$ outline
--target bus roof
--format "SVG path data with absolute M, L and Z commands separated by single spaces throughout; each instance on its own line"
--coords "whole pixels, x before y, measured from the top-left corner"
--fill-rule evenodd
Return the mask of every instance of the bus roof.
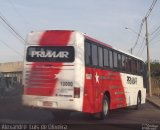
M 113 48 L 116 50 L 120 52 L 130 56 L 140 60 L 143 61 L 143 59 L 141 59 L 141 58 L 131 54 L 127 52 L 123 51 L 119 49 Z
M 127 55 L 135 58 L 139 60 L 144 61 L 142 59 L 136 56 L 121 50 L 114 47 L 110 45 L 95 39 L 90 37 L 83 33 L 81 34 L 83 34 L 86 39 L 87 37 L 87 39 L 100 44 L 105 46 L 109 48 L 111 48 L 120 52 Z
M 58 31 L 67 32 L 76 32 L 81 34 L 87 39 L 100 44 L 109 48 L 116 50 L 129 56 L 133 57 L 142 61 L 144 61 L 142 59 L 138 57 L 126 52 L 111 46 L 111 45 L 105 43 L 95 39 L 91 37 L 86 35 L 87 34 L 76 30 L 45 30 L 43 31 L 33 31 L 29 33 L 32 34 L 38 33 L 49 32 L 55 31 L 60 32 Z
M 87 38 L 89 40 L 93 41 L 97 43 L 101 43 L 100 44 L 110 48 L 114 48 L 112 46 L 107 44 L 95 39 L 90 37 L 86 35 L 84 35 L 86 39 Z

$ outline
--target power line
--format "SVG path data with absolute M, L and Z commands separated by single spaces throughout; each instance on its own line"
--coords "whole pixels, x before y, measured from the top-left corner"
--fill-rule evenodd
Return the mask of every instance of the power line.
M 160 26 L 159 26 L 149 35 L 152 35 L 157 32 L 160 28 Z
M 152 11 L 157 1 L 158 0 L 154 0 L 151 5 L 145 17 L 148 18 Z
M 0 15 L 1 20 L 10 28 L 13 32 L 25 42 L 25 40 L 23 38 L 12 26 Z
M 160 40 L 158 40 L 149 45 L 151 46 L 156 43 L 159 43 L 160 41 Z
M 144 50 L 146 46 L 145 43 L 143 47 L 143 48 L 140 54 L 138 55 L 141 56 L 142 55 Z
M 22 39 L 21 39 L 12 31 L 8 28 L 6 24 L 4 24 L 1 20 L 0 22 L 6 30 L 7 30 L 15 37 L 21 42 L 22 42 Z
M 145 41 L 145 38 L 143 38 L 143 40 L 139 49 L 137 52 L 137 56 L 139 54 L 142 47 Z
M 15 33 L 15 35 L 17 35 L 23 42 L 24 45 L 25 39 L 23 39 L 23 37 L 14 29 L 4 17 L 5 16 L 2 16 L 1 12 L 0 14 L 0 18 L 7 26 L 11 31 Z
M 23 55 L 17 51 L 13 48 L 8 45 L 8 44 L 1 40 L 0 41 L 0 42 L 10 49 L 14 52 L 19 55 L 23 58 Z
M 142 19 L 142 22 L 141 22 L 138 34 L 136 41 L 133 47 L 131 48 L 134 50 L 139 40 L 142 30 L 144 22 L 144 19 Z
M 33 28 L 31 25 L 22 14 L 22 13 L 19 12 L 16 7 L 12 0 L 7 0 L 8 2 L 13 8 L 17 15 L 17 16 L 21 17 L 21 20 L 22 18 L 24 22 L 22 23 L 24 24 L 31 28 Z
M 150 42 L 157 38 L 160 34 L 160 26 L 158 26 L 151 34 L 151 35 L 155 34 L 150 41 Z
M 141 23 L 140 26 L 137 38 L 135 43 L 133 47 L 132 46 L 132 50 L 135 49 L 136 45 L 137 46 L 139 39 L 140 36 L 142 31 L 143 25 L 145 21 L 145 19 L 147 19 L 151 13 L 153 9 L 154 8 L 157 1 L 158 0 L 153 0 L 153 1 L 147 13 L 144 18 L 143 18 Z
M 159 34 L 155 36 L 148 42 L 151 42 L 159 36 L 160 34 Z

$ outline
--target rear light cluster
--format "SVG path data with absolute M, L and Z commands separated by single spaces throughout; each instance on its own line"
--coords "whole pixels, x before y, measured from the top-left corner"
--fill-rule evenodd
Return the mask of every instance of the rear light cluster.
M 80 88 L 76 87 L 74 87 L 74 98 L 80 98 Z

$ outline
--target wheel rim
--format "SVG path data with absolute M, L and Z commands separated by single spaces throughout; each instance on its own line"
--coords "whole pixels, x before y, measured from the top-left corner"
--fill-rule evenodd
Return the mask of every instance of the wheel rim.
M 108 111 L 108 104 L 107 100 L 104 100 L 103 109 L 104 116 L 105 115 L 107 115 Z

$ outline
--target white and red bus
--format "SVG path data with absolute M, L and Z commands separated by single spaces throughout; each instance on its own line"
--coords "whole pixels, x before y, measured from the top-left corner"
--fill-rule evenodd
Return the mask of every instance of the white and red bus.
M 107 117 L 109 110 L 130 106 L 135 106 L 138 108 L 140 105 L 145 103 L 146 94 L 146 90 L 144 87 L 144 81 L 143 77 L 144 67 L 144 62 L 139 58 L 114 48 L 111 46 L 94 39 L 84 34 L 77 31 L 65 30 L 49 30 L 47 31 L 37 32 L 33 32 L 29 33 L 26 43 L 26 49 L 24 65 L 23 82 L 24 86 L 23 103 L 25 105 L 34 107 L 61 110 L 73 110 L 81 112 L 90 113 L 94 114 L 98 112 L 99 117 L 103 119 Z

